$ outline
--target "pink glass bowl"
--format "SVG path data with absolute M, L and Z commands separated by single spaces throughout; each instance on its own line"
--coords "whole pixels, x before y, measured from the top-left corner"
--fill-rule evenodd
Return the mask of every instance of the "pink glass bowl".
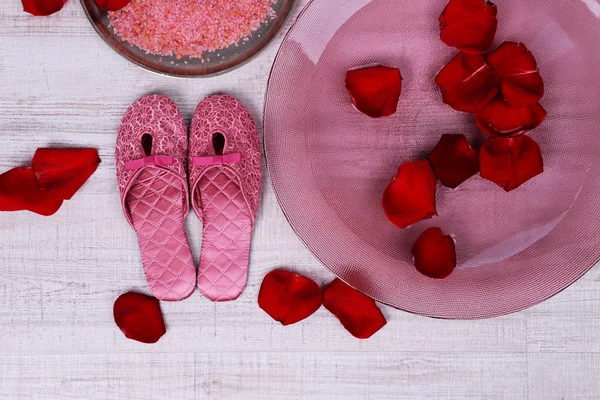
M 478 131 L 470 114 L 456 112 L 442 102 L 434 77 L 457 51 L 444 45 L 439 38 L 438 17 L 444 7 L 445 1 L 371 0 L 315 0 L 307 6 L 281 46 L 272 71 L 265 102 L 264 135 L 267 164 L 278 200 L 295 232 L 318 259 L 344 281 L 377 300 L 406 311 L 434 317 L 464 319 L 485 318 L 517 311 L 541 302 L 571 284 L 595 264 L 600 255 L 600 76 L 597 69 L 600 50 L 600 4 L 593 0 L 550 2 L 542 0 L 498 1 L 499 27 L 495 45 L 507 40 L 524 42 L 536 57 L 547 88 L 542 104 L 549 113 L 545 122 L 529 134 L 541 145 L 546 171 L 510 193 L 476 175 L 454 190 L 438 186 L 436 201 L 439 216 L 400 230 L 387 221 L 381 206 L 382 193 L 401 163 L 424 158 L 444 133 L 465 133 L 473 145 L 483 143 L 484 135 Z M 348 69 L 377 63 L 401 68 L 404 86 L 396 115 L 374 120 L 353 109 L 343 83 Z M 409 249 L 418 235 L 429 226 L 438 226 L 456 238 L 458 268 L 445 280 L 433 280 L 416 272 Z

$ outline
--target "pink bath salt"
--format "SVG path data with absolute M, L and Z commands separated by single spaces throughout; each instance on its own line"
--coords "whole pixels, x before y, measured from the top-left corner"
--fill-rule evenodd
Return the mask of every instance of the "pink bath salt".
M 132 0 L 128 5 L 119 11 L 109 12 L 110 21 L 115 33 L 123 40 L 151 54 L 165 56 L 202 58 L 202 53 L 215 51 L 234 45 L 249 36 L 263 24 L 275 19 L 276 13 L 272 6 L 277 0 Z

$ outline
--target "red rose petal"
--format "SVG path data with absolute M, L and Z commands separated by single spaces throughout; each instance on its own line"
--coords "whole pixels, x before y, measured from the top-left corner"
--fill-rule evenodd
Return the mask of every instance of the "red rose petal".
M 127 338 L 135 340 L 144 343 L 155 343 L 166 333 L 166 329 L 163 318 L 158 299 L 143 294 L 132 292 L 128 292 L 118 297 L 114 304 L 113 310 L 115 322 Z
M 494 98 L 498 92 L 499 81 L 491 69 L 486 65 L 483 57 L 479 55 L 472 55 L 464 53 L 459 53 L 440 71 L 436 78 L 436 82 L 442 93 L 444 102 L 456 110 L 474 113 L 480 110 Z
M 443 42 L 449 46 L 454 47 L 465 53 L 476 54 L 481 54 L 485 53 L 491 49 L 497 26 L 497 9 L 495 5 L 488 1 L 478 0 L 450 0 L 448 4 L 439 17 L 439 21 L 441 30 L 440 37 Z
M 425 276 L 437 279 L 443 279 L 450 275 L 456 267 L 456 258 L 455 245 L 453 240 L 449 235 L 445 235 L 439 227 L 433 227 L 424 231 L 417 239 L 413 245 L 411 252 L 413 256 L 416 269 Z
M 518 108 L 510 108 L 504 101 L 501 96 L 497 96 L 491 102 L 475 115 L 475 121 L 478 127 L 487 135 L 494 136 L 512 137 L 521 135 L 535 128 L 541 124 L 545 118 L 547 114 L 546 110 L 538 103 Z
M 0 175 L 0 211 L 12 211 L 27 210 L 41 215 L 48 216 L 53 214 L 61 207 L 63 200 L 53 195 L 46 190 L 40 188 L 34 172 L 31 168 L 25 167 L 19 167 L 8 171 Z
M 32 160 L 32 167 L 39 182 L 40 187 L 44 188 L 55 195 L 65 200 L 69 200 L 74 195 L 93 173 L 96 169 L 100 161 L 97 150 L 90 148 L 73 148 L 69 149 L 47 148 L 42 148 L 37 150 Z
M 258 299 L 259 306 L 275 320 L 281 322 L 284 326 L 296 323 L 312 315 L 322 305 L 322 297 L 320 288 L 318 284 L 312 280 L 296 273 L 284 270 L 275 270 L 268 273 L 264 278 L 259 292 Z
M 430 218 L 436 214 L 435 203 L 435 194 L 437 179 L 428 161 L 424 160 L 413 162 L 409 162 L 402 164 L 399 168 L 396 176 L 387 187 L 384 193 L 382 202 L 384 211 L 389 220 L 397 226 L 401 228 L 407 227 L 421 220 Z
M 508 192 L 518 187 L 525 182 L 543 172 L 543 161 L 540 149 L 537 143 L 528 136 L 520 136 L 515 138 L 496 138 L 486 141 L 480 150 L 480 174 L 482 178 L 489 180 L 497 184 L 503 188 Z
M 365 339 L 370 337 L 388 323 L 381 311 L 376 304 L 374 300 L 352 288 L 339 279 L 335 278 L 324 290 L 323 297 L 323 306 L 337 317 L 348 332 L 360 339 Z
M 112 11 L 117 11 L 129 4 L 130 0 L 96 0 L 97 5 L 101 8 L 104 9 Z
M 367 115 L 373 118 L 385 117 L 395 113 L 401 92 L 402 79 L 399 69 L 382 66 L 375 66 L 366 68 L 347 71 L 346 78 L 346 87 L 352 98 L 352 102 L 357 109 Z
M 428 157 L 429 162 L 441 183 L 446 187 L 455 188 L 479 171 L 479 163 L 477 151 L 471 147 L 464 135 L 460 134 L 443 134 L 440 140 Z
M 47 16 L 56 13 L 62 9 L 67 0 L 21 0 L 23 7 L 24 11 L 29 13 L 35 16 Z
M 485 58 L 486 62 L 494 72 L 498 76 L 500 80 L 502 94 L 507 104 L 512 108 L 517 108 L 536 103 L 543 97 L 544 91 L 544 83 L 537 67 L 536 59 L 523 43 L 509 42 L 505 42 Z

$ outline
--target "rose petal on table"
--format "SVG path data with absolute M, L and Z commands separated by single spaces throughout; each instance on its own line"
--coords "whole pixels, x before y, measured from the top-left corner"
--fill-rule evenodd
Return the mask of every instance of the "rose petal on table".
M 537 63 L 533 55 L 523 43 L 509 42 L 504 42 L 496 49 L 486 57 L 486 62 L 498 77 L 500 79 L 501 91 L 505 101 L 511 108 L 517 108 L 536 103 L 544 96 L 544 82 L 537 67 Z
M 499 81 L 493 72 L 485 63 L 484 58 L 480 55 L 467 54 L 461 52 L 454 57 L 439 73 L 436 78 L 436 82 L 440 89 L 442 94 L 444 103 L 449 105 L 456 110 L 474 113 L 480 110 L 492 100 L 498 92 L 499 88 Z
M 428 161 L 424 160 L 420 160 L 415 162 L 408 162 L 403 164 L 398 168 L 397 175 L 387 187 L 383 195 L 382 203 L 384 211 L 389 220 L 397 226 L 401 228 L 407 227 L 421 220 L 430 218 L 436 214 L 435 203 L 435 194 L 437 179 Z
M 479 171 L 479 161 L 477 151 L 471 147 L 466 138 L 463 134 L 443 134 L 438 143 L 429 155 L 428 159 L 435 173 L 442 184 L 447 187 L 451 188 L 455 188 Z
M 35 16 L 47 16 L 56 13 L 62 9 L 67 0 L 22 0 L 23 10 L 26 12 L 31 14 Z
M 518 108 L 512 108 L 508 106 L 501 96 L 497 96 L 487 105 L 482 110 L 475 114 L 475 121 L 480 130 L 490 136 L 495 136 L 512 137 L 521 135 L 539 126 L 544 120 L 547 114 L 546 110 L 538 103 L 533 104 Z
M 452 273 L 456 266 L 456 256 L 454 240 L 448 235 L 444 235 L 443 231 L 438 227 L 431 227 L 423 232 L 414 243 L 411 251 L 416 269 L 425 276 L 436 279 L 442 279 L 447 277 Z
M 92 148 L 41 148 L 36 151 L 32 160 L 32 167 L 38 180 L 40 187 L 47 189 L 48 191 L 65 200 L 69 200 L 81 187 L 95 171 L 100 161 L 97 150 Z
M 362 339 L 368 338 L 385 326 L 387 322 L 381 311 L 373 299 L 363 294 L 349 286 L 337 278 L 324 289 L 323 298 L 323 303 L 324 307 L 337 317 L 347 331 L 357 338 Z
M 440 16 L 439 21 L 441 30 L 440 35 L 441 40 L 449 46 L 454 47 L 465 53 L 474 54 L 481 54 L 485 53 L 491 49 L 497 28 L 497 9 L 495 5 L 489 1 L 477 0 L 450 0 Z
M 8 171 L 0 175 L 0 211 L 14 211 L 27 210 L 41 215 L 48 216 L 52 215 L 59 209 L 63 202 L 62 198 L 56 196 L 44 189 L 40 188 L 34 172 L 30 167 L 19 167 Z
M 318 284 L 312 280 L 296 273 L 285 270 L 275 270 L 268 273 L 264 278 L 258 296 L 258 303 L 260 307 L 275 320 L 280 322 L 284 326 L 296 323 L 308 317 L 320 308 L 322 301 L 322 296 L 320 288 Z
M 492 181 L 508 192 L 518 187 L 527 181 L 543 172 L 543 160 L 539 146 L 531 137 L 525 135 L 513 138 L 496 138 L 486 141 L 480 149 L 480 174 L 482 178 Z
M 118 297 L 114 304 L 113 311 L 115 322 L 127 338 L 148 344 L 155 343 L 166 333 L 166 329 L 163 318 L 158 299 L 143 294 L 132 292 L 128 292 Z
M 131 0 L 96 0 L 97 6 L 103 9 L 104 9 L 112 11 L 117 11 L 121 9 L 130 3 Z
M 385 117 L 395 113 L 401 92 L 402 79 L 399 69 L 385 66 L 376 66 L 359 69 L 349 70 L 346 75 L 346 87 L 351 96 L 352 102 L 356 109 L 373 118 Z

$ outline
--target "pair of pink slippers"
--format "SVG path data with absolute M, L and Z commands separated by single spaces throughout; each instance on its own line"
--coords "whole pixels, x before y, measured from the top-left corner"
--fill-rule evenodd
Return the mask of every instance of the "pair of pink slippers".
M 119 129 L 116 150 L 117 174 L 123 209 L 127 219 L 137 234 L 146 278 L 154 296 L 161 300 L 176 301 L 184 299 L 191 295 L 196 287 L 211 301 L 227 301 L 236 299 L 244 289 L 247 277 L 251 236 L 260 200 L 261 184 L 261 159 L 256 126 L 246 107 L 233 97 L 225 95 L 209 96 L 198 105 L 192 120 L 189 141 L 186 126 L 175 103 L 167 97 L 160 95 L 149 95 L 135 102 L 126 112 Z M 189 210 L 189 202 L 203 225 L 201 256 L 197 274 L 184 226 L 184 220 Z

